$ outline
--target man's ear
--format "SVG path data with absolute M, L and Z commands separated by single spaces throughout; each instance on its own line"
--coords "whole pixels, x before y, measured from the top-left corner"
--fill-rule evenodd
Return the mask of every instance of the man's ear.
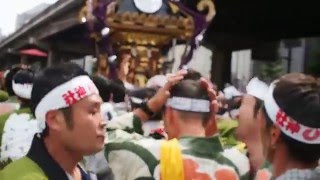
M 62 127 L 64 119 L 63 113 L 61 111 L 57 110 L 51 110 L 46 113 L 46 123 L 49 128 L 56 131 L 60 131 Z
M 280 139 L 281 132 L 280 128 L 274 125 L 271 127 L 270 133 L 271 141 L 271 145 L 275 146 Z
M 216 119 L 212 118 L 210 118 L 207 123 L 205 129 L 205 133 L 207 137 L 210 137 L 216 134 L 217 132 L 218 134 L 217 122 L 216 124 Z

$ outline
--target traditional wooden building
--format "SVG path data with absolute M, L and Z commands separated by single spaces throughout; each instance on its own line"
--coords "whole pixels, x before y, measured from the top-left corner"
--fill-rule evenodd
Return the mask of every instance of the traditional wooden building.
M 84 1 L 74 0 L 60 0 L 55 3 L 41 12 L 20 28 L 0 42 L 0 64 L 3 69 L 15 63 L 33 64 L 35 61 L 40 63 L 42 67 L 56 64 L 60 62 L 75 58 L 79 58 L 89 54 L 94 54 L 94 45 L 88 43 L 92 42 L 85 35 L 87 30 L 82 22 L 78 20 L 80 10 L 84 3 Z M 20 52 L 24 50 L 33 50 L 40 51 L 48 55 L 45 56 L 35 56 L 31 54 L 27 55 Z

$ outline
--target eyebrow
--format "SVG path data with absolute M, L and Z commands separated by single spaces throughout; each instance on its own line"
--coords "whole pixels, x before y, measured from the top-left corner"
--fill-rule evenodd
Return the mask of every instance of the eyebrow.
M 89 104 L 90 109 L 92 107 L 96 108 L 94 107 L 100 107 L 101 106 L 103 102 L 99 102 L 101 101 L 98 102 L 94 102 Z

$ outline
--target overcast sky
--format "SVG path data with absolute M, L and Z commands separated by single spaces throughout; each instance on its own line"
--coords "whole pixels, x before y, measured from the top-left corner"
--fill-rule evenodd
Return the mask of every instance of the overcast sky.
M 2 32 L 2 34 L 7 35 L 11 34 L 15 29 L 16 15 L 24 12 L 39 4 L 43 3 L 47 3 L 51 4 L 57 1 L 58 0 L 1 0 L 0 11 L 0 28 Z

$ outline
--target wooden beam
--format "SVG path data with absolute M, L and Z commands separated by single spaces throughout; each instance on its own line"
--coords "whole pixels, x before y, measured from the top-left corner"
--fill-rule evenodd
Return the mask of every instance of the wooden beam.
M 154 34 L 168 35 L 168 34 L 174 37 L 178 37 L 184 39 L 191 37 L 191 31 L 189 34 L 185 29 L 181 29 L 171 28 L 173 29 L 167 28 L 163 28 L 159 27 L 157 28 L 153 27 L 149 27 L 136 25 L 131 25 L 131 26 L 123 24 L 116 23 L 112 22 L 108 22 L 109 24 L 107 25 L 111 28 L 117 30 L 115 31 L 133 32 L 133 31 Z

